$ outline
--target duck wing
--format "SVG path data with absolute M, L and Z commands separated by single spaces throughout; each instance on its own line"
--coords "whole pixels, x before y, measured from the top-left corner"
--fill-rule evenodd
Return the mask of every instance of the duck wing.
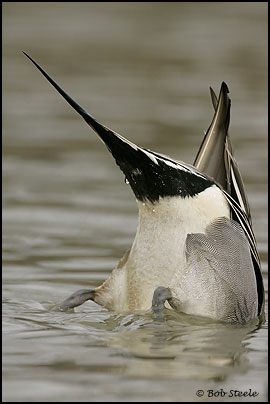
M 216 317 L 224 321 L 241 323 L 245 323 L 257 317 L 258 307 L 257 291 L 254 271 L 249 243 L 241 226 L 236 222 L 226 217 L 219 217 L 206 227 L 205 233 L 188 234 L 186 241 L 186 254 L 188 269 L 187 277 L 191 275 L 191 283 L 187 278 L 186 291 L 190 282 L 194 294 L 194 288 L 201 304 L 208 312 L 214 311 Z M 192 281 L 195 278 L 201 280 L 195 284 Z
M 230 120 L 230 110 L 231 102 L 228 95 L 229 91 L 225 82 L 223 82 L 220 91 L 219 98 L 216 97 L 215 93 L 210 86 L 211 99 L 215 112 L 213 119 L 205 135 L 193 164 L 197 169 L 213 178 L 225 191 L 229 193 L 245 212 L 251 225 L 251 220 L 250 209 L 243 182 L 238 165 L 235 159 L 231 141 L 228 131 Z
M 215 112 L 213 119 L 205 135 L 193 164 L 195 168 L 213 178 L 221 187 L 230 207 L 232 219 L 239 223 L 248 241 L 254 270 L 256 278 L 258 301 L 258 315 L 262 314 L 264 303 L 264 288 L 260 260 L 256 244 L 256 241 L 252 227 L 252 222 L 250 209 L 241 174 L 237 163 L 234 156 L 231 140 L 228 131 L 230 120 L 230 110 L 231 102 L 228 95 L 229 91 L 225 81 L 221 86 L 220 93 L 218 98 L 210 86 L 210 93 L 212 102 Z

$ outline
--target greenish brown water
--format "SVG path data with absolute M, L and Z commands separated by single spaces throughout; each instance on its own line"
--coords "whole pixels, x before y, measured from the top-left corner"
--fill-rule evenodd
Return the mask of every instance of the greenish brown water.
M 41 64 L 63 88 L 100 121 L 139 145 L 192 164 L 203 136 L 210 123 L 213 113 L 208 89 L 210 85 L 217 91 L 223 79 L 228 84 L 232 101 L 231 133 L 236 155 L 246 186 L 267 290 L 267 31 L 267 3 L 17 3 L 3 3 L 3 347 L 3 401 L 31 402 L 62 401 L 151 401 L 155 402 L 210 401 L 207 390 L 220 392 L 215 401 L 265 401 L 267 396 L 267 322 L 260 328 L 255 326 L 239 327 L 210 322 L 198 318 L 166 312 L 163 319 L 156 319 L 149 313 L 115 315 L 89 301 L 71 313 L 54 313 L 49 309 L 77 289 L 95 287 L 105 280 L 132 242 L 137 227 L 137 206 L 133 195 L 123 176 L 104 146 L 95 135 L 38 73 L 20 51 L 25 50 Z M 258 392 L 257 398 L 221 397 L 221 389 Z M 196 396 L 196 390 L 204 390 L 204 397 Z

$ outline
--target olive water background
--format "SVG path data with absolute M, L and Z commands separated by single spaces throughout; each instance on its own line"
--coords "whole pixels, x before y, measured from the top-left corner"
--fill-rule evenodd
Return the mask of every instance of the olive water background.
M 266 288 L 267 262 L 267 3 L 142 3 L 88 3 L 73 2 L 53 3 L 3 2 L 3 13 L 3 401 L 31 402 L 154 401 L 162 402 L 201 401 L 265 401 L 267 397 L 267 322 L 260 328 L 255 326 L 237 327 L 211 322 L 198 318 L 166 312 L 161 319 L 154 318 L 151 312 L 114 314 L 90 301 L 69 313 L 52 313 L 51 308 L 76 289 L 95 287 L 103 282 L 131 244 L 137 227 L 137 208 L 135 199 L 121 172 L 98 137 L 52 88 L 20 51 L 26 51 L 41 64 L 66 91 L 99 120 L 137 144 L 192 164 L 204 133 L 214 115 L 209 94 L 210 85 L 218 92 L 222 80 L 228 84 L 232 101 L 230 132 L 250 202 Z M 233 390 L 257 392 L 257 397 L 230 398 L 229 394 L 213 398 L 207 397 L 210 389 L 227 392 Z

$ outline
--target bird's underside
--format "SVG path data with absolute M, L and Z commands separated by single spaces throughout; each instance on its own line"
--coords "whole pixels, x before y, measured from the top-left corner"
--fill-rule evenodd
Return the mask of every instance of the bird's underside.
M 219 97 L 211 90 L 212 101 L 215 111 L 214 117 L 197 154 L 193 166 L 187 164 L 137 146 L 98 122 L 63 91 L 33 59 L 26 55 L 56 89 L 96 132 L 105 144 L 128 181 L 138 202 L 139 220 L 137 231 L 133 244 L 106 281 L 100 286 L 92 290 L 82 289 L 74 293 L 57 306 L 56 310 L 67 310 L 80 305 L 89 299 L 113 311 L 147 310 L 152 308 L 154 312 L 162 310 L 164 306 L 181 312 L 209 317 L 213 319 L 229 322 L 245 323 L 255 318 L 263 312 L 264 296 L 260 264 L 255 238 L 253 233 L 249 206 L 240 172 L 234 157 L 228 132 L 230 113 L 230 101 L 226 84 L 222 83 Z

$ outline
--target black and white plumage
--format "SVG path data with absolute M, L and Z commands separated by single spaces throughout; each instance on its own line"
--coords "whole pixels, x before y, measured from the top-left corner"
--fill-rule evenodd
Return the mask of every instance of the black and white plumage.
M 139 224 L 133 245 L 120 261 L 108 280 L 94 290 L 81 290 L 73 294 L 59 306 L 60 310 L 66 310 L 90 300 L 116 311 L 141 310 L 166 306 L 187 313 L 204 316 L 223 321 L 244 323 L 255 318 L 263 313 L 264 297 L 263 285 L 259 257 L 252 228 L 250 211 L 240 171 L 234 158 L 228 131 L 230 115 L 230 102 L 227 85 L 223 82 L 218 99 L 211 88 L 211 95 L 215 112 L 213 120 L 202 142 L 193 166 L 137 146 L 123 137 L 98 122 L 63 91 L 31 57 L 25 54 L 56 89 L 96 132 L 109 150 L 128 181 L 135 195 L 139 210 Z

